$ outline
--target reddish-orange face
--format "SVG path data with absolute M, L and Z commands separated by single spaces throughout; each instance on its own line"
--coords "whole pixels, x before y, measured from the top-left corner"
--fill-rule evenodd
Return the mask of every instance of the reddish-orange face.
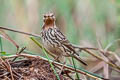
M 55 19 L 55 17 L 53 13 L 47 13 L 49 14 L 45 14 L 43 18 L 44 19 L 44 23 L 46 26 L 50 26 L 54 25 Z

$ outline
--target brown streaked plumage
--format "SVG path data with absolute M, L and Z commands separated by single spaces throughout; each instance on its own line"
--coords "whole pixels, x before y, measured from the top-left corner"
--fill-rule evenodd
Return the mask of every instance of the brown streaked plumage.
M 41 35 L 44 47 L 47 49 L 57 57 L 59 57 L 60 61 L 64 56 L 68 56 L 72 55 L 76 59 L 82 63 L 82 64 L 87 65 L 84 61 L 81 60 L 78 53 L 76 52 L 80 51 L 80 49 L 71 44 L 67 39 L 62 33 L 56 26 L 55 21 L 55 17 L 53 13 L 47 13 L 49 14 L 45 14 L 43 20 L 44 18 L 44 23 L 42 28 Z

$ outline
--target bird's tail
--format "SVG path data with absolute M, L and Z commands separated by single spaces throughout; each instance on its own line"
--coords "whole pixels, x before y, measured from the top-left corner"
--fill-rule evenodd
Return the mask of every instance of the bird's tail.
M 79 57 L 81 56 L 73 55 L 74 58 L 86 66 L 87 66 L 87 63 L 83 60 Z
M 81 53 L 81 48 L 79 46 L 75 45 L 72 44 L 72 46 L 74 49 L 76 53 L 73 55 L 74 58 L 83 64 L 87 66 L 87 63 L 80 58 L 79 53 L 80 51 Z

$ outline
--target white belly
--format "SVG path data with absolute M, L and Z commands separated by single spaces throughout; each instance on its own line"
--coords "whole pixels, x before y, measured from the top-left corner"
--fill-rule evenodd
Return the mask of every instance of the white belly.
M 57 56 L 62 56 L 63 52 L 64 53 L 62 49 L 60 49 L 62 48 L 57 46 L 57 45 L 54 46 L 47 42 L 44 42 L 44 47 L 52 53 Z

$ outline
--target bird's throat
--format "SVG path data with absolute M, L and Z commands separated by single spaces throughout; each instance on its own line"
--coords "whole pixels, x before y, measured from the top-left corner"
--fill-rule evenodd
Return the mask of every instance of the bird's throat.
M 51 22 L 47 21 L 46 21 L 43 26 L 43 29 L 48 29 L 54 27 L 55 25 L 54 21 L 49 21 Z

